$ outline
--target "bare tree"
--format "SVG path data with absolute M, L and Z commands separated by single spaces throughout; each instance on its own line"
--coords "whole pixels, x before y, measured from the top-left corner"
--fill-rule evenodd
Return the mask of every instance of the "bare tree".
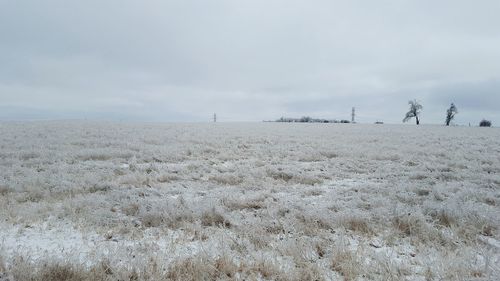
M 420 111 L 424 108 L 416 101 L 418 100 L 411 100 L 407 103 L 410 105 L 410 109 L 408 113 L 407 111 L 405 118 L 404 117 L 403 122 L 407 122 L 408 121 L 412 118 L 416 118 L 416 124 L 419 125 L 420 123 L 419 117 Z
M 454 119 L 455 116 L 458 112 L 457 107 L 453 104 L 455 103 L 451 103 L 450 107 L 451 108 L 447 109 L 446 122 L 445 120 L 446 126 L 449 126 L 450 122 Z

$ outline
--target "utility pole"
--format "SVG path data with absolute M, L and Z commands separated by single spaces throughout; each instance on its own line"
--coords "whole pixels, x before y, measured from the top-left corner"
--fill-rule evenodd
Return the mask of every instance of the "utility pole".
M 353 123 L 355 123 L 355 107 L 352 107 L 352 114 L 351 118 L 352 116 L 351 121 Z
M 217 122 L 217 117 L 215 112 L 213 116 L 213 121 L 214 123 Z

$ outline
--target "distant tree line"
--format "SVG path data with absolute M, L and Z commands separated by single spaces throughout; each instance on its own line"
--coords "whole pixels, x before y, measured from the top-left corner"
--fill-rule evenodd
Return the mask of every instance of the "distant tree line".
M 304 116 L 300 118 L 292 118 L 282 117 L 274 122 L 303 123 L 352 123 L 348 120 L 322 119 L 316 118 L 312 118 L 308 116 Z M 409 110 L 404 117 L 403 122 L 407 122 L 414 118 L 415 118 L 416 125 L 420 125 L 420 116 L 423 106 L 416 100 L 411 100 L 408 102 L 409 106 Z M 450 107 L 446 110 L 445 123 L 446 126 L 450 126 L 451 123 L 455 117 L 458 113 L 458 109 L 454 103 L 451 103 Z M 479 124 L 480 127 L 492 127 L 492 122 L 488 120 L 483 119 Z M 376 124 L 384 124 L 380 121 L 377 121 Z
M 286 122 L 291 123 L 295 122 L 300 123 L 352 123 L 348 120 L 344 120 L 326 119 L 312 118 L 308 116 L 304 116 L 300 118 L 292 118 L 282 117 L 274 122 Z

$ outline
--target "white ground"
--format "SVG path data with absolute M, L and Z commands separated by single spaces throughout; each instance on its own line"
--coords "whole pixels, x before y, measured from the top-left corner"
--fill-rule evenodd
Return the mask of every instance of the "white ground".
M 31 123 L 0 123 L 0 273 L 4 271 L 20 280 L 24 278 L 17 268 L 31 266 L 34 272 L 44 263 L 77 264 L 86 269 L 104 261 L 111 267 L 125 271 L 134 269 L 144 273 L 154 262 L 157 276 L 181 280 L 190 275 L 182 270 L 188 265 L 190 273 L 209 264 L 218 270 L 210 276 L 192 275 L 188 278 L 199 279 L 373 280 L 500 280 L 500 130 L 496 128 L 343 124 L 296 124 L 274 123 L 234 124 L 138 124 L 78 122 L 35 122 Z

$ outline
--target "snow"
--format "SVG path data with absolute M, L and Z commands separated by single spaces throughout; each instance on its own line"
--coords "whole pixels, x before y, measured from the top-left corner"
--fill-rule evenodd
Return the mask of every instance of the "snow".
M 284 269 L 299 268 L 305 264 L 313 264 L 325 278 L 335 279 L 344 274 L 354 274 L 360 279 L 397 279 L 424 280 L 429 276 L 444 279 L 454 279 L 458 276 L 480 276 L 494 280 L 499 276 L 500 248 L 500 130 L 493 128 L 343 124 L 300 124 L 252 123 L 216 124 L 104 123 L 68 121 L 62 122 L 1 123 L 0 150 L 0 253 L 7 265 L 17 256 L 27 256 L 33 261 L 62 260 L 90 266 L 104 259 L 127 268 L 139 267 L 153 257 L 166 266 L 203 253 L 213 257 L 225 255 L 242 263 L 256 263 L 263 259 Z M 352 259 L 335 267 L 331 266 L 336 253 L 350 252 Z

